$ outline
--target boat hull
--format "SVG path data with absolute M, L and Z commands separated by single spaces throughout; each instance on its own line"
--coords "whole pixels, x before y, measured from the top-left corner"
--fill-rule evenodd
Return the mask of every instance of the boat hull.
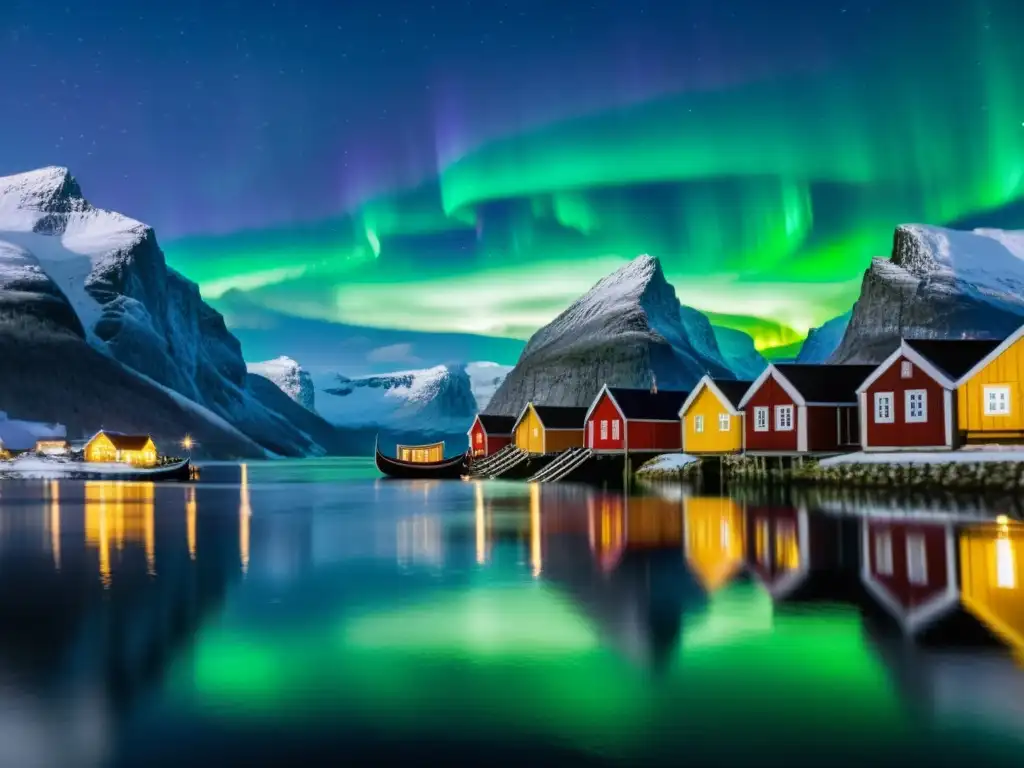
M 403 461 L 385 456 L 376 448 L 375 453 L 375 462 L 378 470 L 387 477 L 402 479 L 459 479 L 467 470 L 467 458 L 463 455 L 437 462 L 424 463 Z

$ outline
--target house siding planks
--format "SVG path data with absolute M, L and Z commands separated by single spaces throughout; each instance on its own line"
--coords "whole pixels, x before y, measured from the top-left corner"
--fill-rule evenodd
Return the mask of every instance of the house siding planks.
M 1024 440 L 1024 341 L 1022 337 L 1014 343 L 976 374 L 960 386 L 957 391 L 957 418 L 958 430 L 968 440 L 983 440 L 987 438 L 998 438 L 1014 440 Z M 1008 385 L 1010 392 L 1010 411 L 1009 415 L 989 416 L 984 415 L 984 389 L 986 385 Z
M 584 431 L 582 428 L 577 430 L 544 430 L 543 433 L 545 437 L 544 452 L 549 454 L 562 452 L 571 448 L 584 447 Z
M 599 451 L 623 451 L 625 443 L 625 421 L 607 392 L 603 392 L 587 423 L 585 436 L 586 446 Z M 602 421 L 607 422 L 607 436 L 602 440 L 600 426 Z M 618 432 L 618 439 L 613 439 L 613 423 L 616 419 L 619 423 Z M 593 441 L 589 440 L 592 433 Z
M 627 421 L 628 435 L 627 442 L 629 453 L 638 452 L 677 451 L 681 448 L 681 437 L 679 421 Z
M 949 586 L 949 565 L 947 556 L 946 529 L 944 524 L 908 523 L 884 520 L 868 522 L 867 553 L 871 578 L 897 602 L 907 614 L 944 594 Z M 923 585 L 911 584 L 908 568 L 907 538 L 916 535 L 922 536 L 925 544 L 927 583 Z M 879 573 L 878 550 L 876 536 L 890 534 L 892 545 L 892 576 Z
M 470 451 L 473 456 L 489 456 L 487 436 L 478 418 L 476 419 L 471 428 L 469 434 L 469 447 Z
M 903 448 L 920 447 L 924 448 L 947 447 L 945 423 L 945 389 L 914 363 L 901 356 L 866 390 L 865 408 L 866 438 L 866 449 Z M 927 422 L 906 422 L 906 394 L 907 390 L 924 390 L 927 394 L 926 412 Z M 875 421 L 875 393 L 893 393 L 893 422 L 881 423 Z M 912 365 L 912 377 L 904 379 L 902 375 L 902 365 L 905 361 Z
M 515 432 L 515 444 L 522 450 L 529 453 L 540 454 L 544 452 L 544 433 L 543 428 L 531 404 L 526 413 L 517 426 Z
M 806 410 L 808 424 L 807 428 L 808 438 L 807 449 L 811 452 L 837 452 L 850 451 L 859 449 L 859 414 L 856 406 L 816 406 L 810 405 Z
M 798 438 L 800 427 L 800 410 L 773 376 L 768 376 L 746 405 L 744 411 L 744 425 L 747 451 L 758 452 L 796 452 L 798 448 Z M 774 407 L 781 405 L 793 405 L 793 430 L 777 431 L 775 427 L 775 416 Z M 754 415 L 756 407 L 769 407 L 768 430 L 761 432 L 755 430 L 755 419 Z
M 732 415 L 729 407 L 721 401 L 711 388 L 703 384 L 700 392 L 683 415 L 681 424 L 683 440 L 682 447 L 685 452 L 692 454 L 728 454 L 740 452 L 743 444 L 743 415 Z M 719 427 L 720 414 L 729 415 L 729 431 L 721 431 Z M 694 416 L 703 416 L 704 426 L 703 432 L 696 432 Z

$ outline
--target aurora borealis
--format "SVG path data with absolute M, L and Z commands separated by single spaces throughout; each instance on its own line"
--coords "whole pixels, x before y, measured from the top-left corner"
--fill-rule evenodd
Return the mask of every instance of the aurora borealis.
M 119 21 L 131 41 L 98 57 L 84 49 L 99 25 L 72 8 L 47 34 L 68 36 L 69 48 L 47 66 L 75 72 L 76 56 L 104 68 L 106 103 L 63 115 L 74 131 L 33 99 L 43 82 L 16 53 L 32 49 L 35 26 L 11 24 L 13 44 L 0 53 L 2 70 L 29 73 L 14 80 L 15 102 L 26 106 L 0 143 L 0 171 L 57 163 L 69 165 L 97 203 L 143 219 L 155 227 L 171 264 L 196 281 L 216 306 L 232 288 L 267 310 L 338 323 L 431 332 L 454 331 L 525 339 L 606 273 L 639 253 L 657 254 L 683 302 L 709 313 L 715 322 L 750 331 L 761 348 L 786 344 L 853 304 L 870 257 L 889 253 L 893 228 L 903 222 L 1024 228 L 1024 50 L 1024 4 L 1003 0 L 762 2 L 595 2 L 564 9 L 538 0 L 503 3 L 386 1 L 369 6 L 308 2 L 302 12 L 192 3 Z M 99 160 L 93 150 L 101 123 L 114 134 Z M 88 88 L 87 70 L 64 90 Z M 108 108 L 123 95 L 123 120 Z M 15 17 L 39 15 L 26 2 Z M 117 61 L 134 69 L 114 74 Z

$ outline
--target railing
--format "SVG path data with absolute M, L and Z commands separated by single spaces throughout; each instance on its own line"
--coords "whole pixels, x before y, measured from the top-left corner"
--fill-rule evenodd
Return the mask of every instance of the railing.
M 518 449 L 510 453 L 508 457 L 497 465 L 489 469 L 486 473 L 487 477 L 494 478 L 498 477 L 514 467 L 525 461 L 529 458 L 529 454 Z
M 490 456 L 484 458 L 471 464 L 470 471 L 470 475 L 480 475 L 485 474 L 490 469 L 506 459 L 510 454 L 519 449 L 513 444 L 509 444 Z
M 554 472 L 545 477 L 541 482 L 556 482 L 566 477 L 584 464 L 593 457 L 594 453 L 592 449 L 581 449 L 578 453 Z
M 548 476 L 558 471 L 560 467 L 573 460 L 578 453 L 584 449 L 581 448 L 573 448 L 564 452 L 550 464 L 538 471 L 534 476 L 529 479 L 529 482 L 541 482 Z

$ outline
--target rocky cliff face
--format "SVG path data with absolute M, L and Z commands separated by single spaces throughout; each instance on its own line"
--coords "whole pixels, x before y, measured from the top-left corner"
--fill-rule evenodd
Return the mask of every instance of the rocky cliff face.
M 843 340 L 829 361 L 837 363 L 880 362 L 898 345 L 900 338 L 1003 338 L 1024 322 L 1024 233 L 993 230 L 957 231 L 921 225 L 902 225 L 895 230 L 892 260 L 875 258 L 865 274 L 859 299 L 855 305 Z
M 312 376 L 294 360 L 288 357 L 283 356 L 272 360 L 264 362 L 247 364 L 248 372 L 262 377 L 271 381 L 285 394 L 295 402 L 310 411 L 315 412 L 315 394 Z
M 819 327 L 810 330 L 796 358 L 796 363 L 807 364 L 818 364 L 826 362 L 835 352 L 841 343 L 852 316 L 852 310 L 827 321 Z
M 705 358 L 689 339 L 674 288 L 665 279 L 658 259 L 643 255 L 602 280 L 553 321 L 532 336 L 514 369 L 510 372 L 490 402 L 488 413 L 517 415 L 528 401 L 549 405 L 588 406 L 603 384 L 624 387 L 648 387 L 654 377 L 663 389 L 690 388 L 706 373 L 732 379 L 734 374 L 721 363 Z
M 196 285 L 168 267 L 151 228 L 120 214 L 98 209 L 85 200 L 75 179 L 64 168 L 48 168 L 0 179 L 0 314 L 11 331 L 20 323 L 66 331 L 81 338 L 100 353 L 228 423 L 272 451 L 293 455 L 322 452 L 310 439 L 256 399 L 247 389 L 246 370 L 239 343 L 228 331 L 220 314 L 204 303 Z M 120 406 L 111 401 L 111 411 Z

